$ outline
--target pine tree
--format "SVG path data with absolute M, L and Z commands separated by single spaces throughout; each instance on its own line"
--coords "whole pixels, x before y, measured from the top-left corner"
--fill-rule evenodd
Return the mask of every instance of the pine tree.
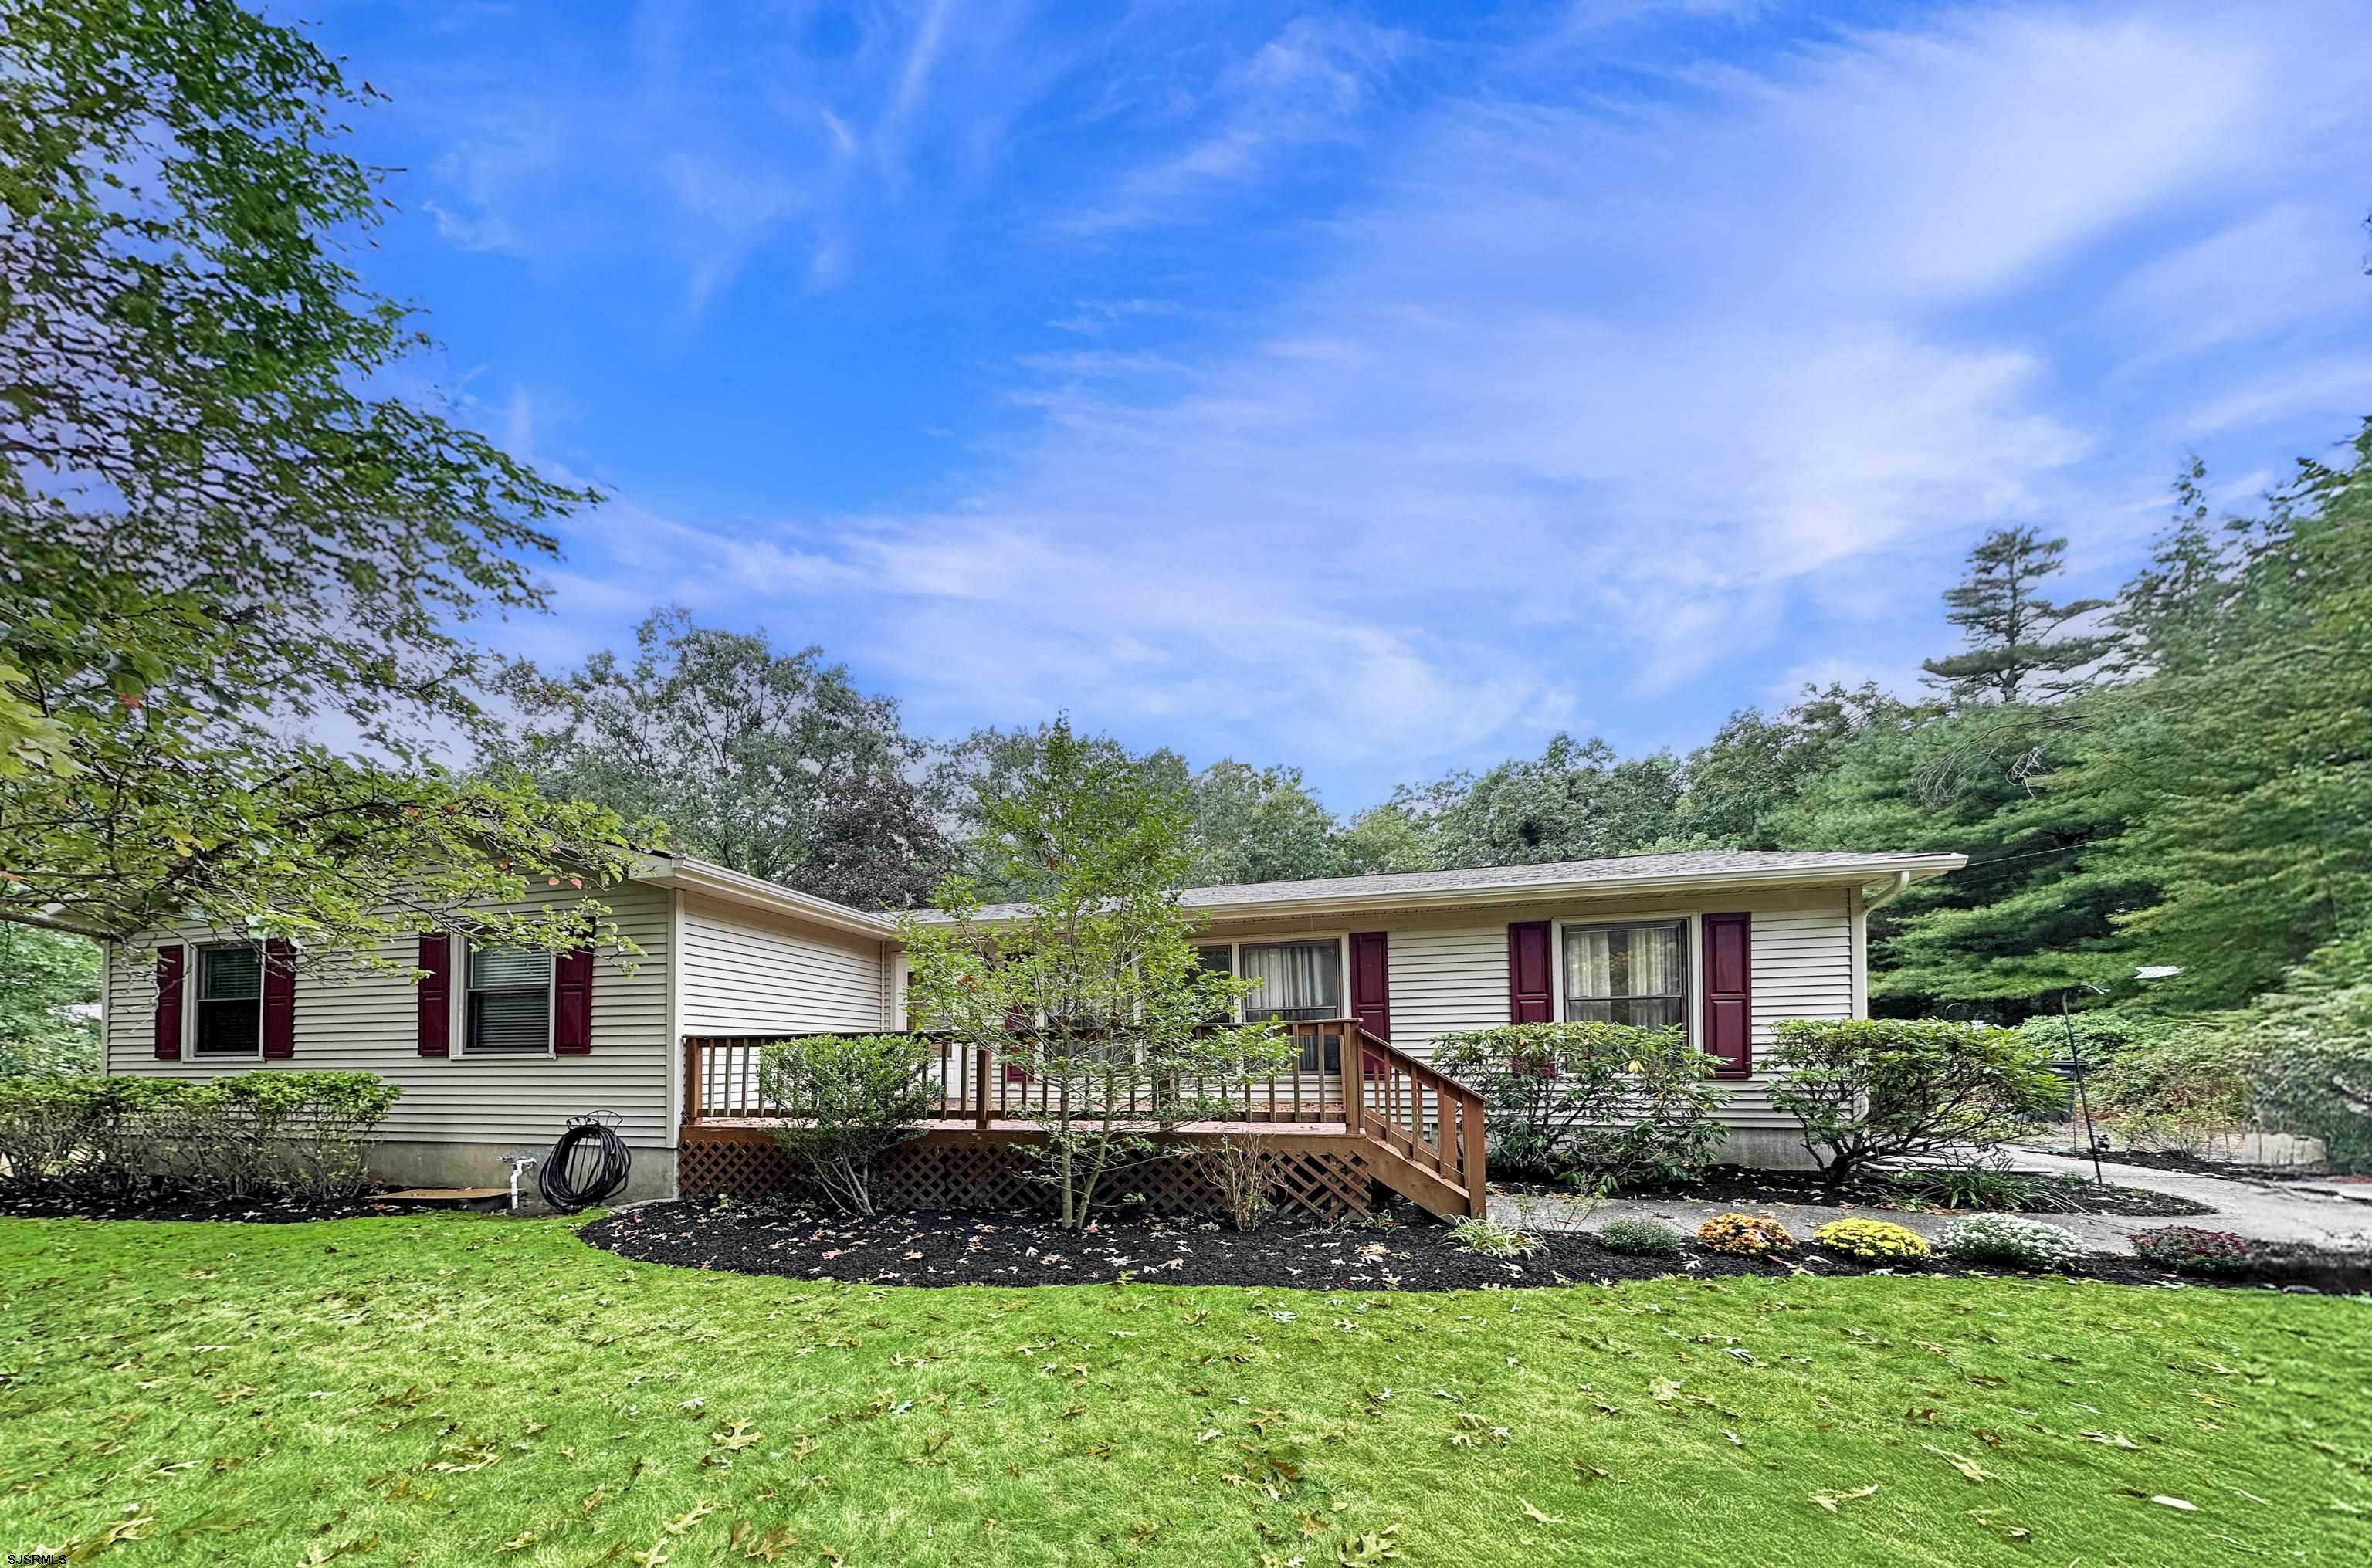
M 2114 634 L 2056 634 L 2073 621 L 2108 607 L 2107 599 L 2087 598 L 2056 605 L 2038 592 L 2042 581 L 2063 570 L 2065 539 L 2042 540 L 2032 528 L 1992 530 L 1970 553 L 1967 575 L 1945 595 L 1948 620 L 1962 630 L 1969 646 L 1963 652 L 1922 663 L 1929 684 L 1947 690 L 1955 702 L 1997 701 L 2007 703 L 2061 696 L 2083 684 L 2073 675 L 2108 656 L 2118 644 Z

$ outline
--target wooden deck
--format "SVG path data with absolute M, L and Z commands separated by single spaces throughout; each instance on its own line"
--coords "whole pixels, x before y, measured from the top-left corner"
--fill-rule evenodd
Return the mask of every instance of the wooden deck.
M 1171 1091 L 1223 1104 L 1227 1115 L 1177 1125 L 1162 1136 L 1184 1144 L 1258 1135 L 1275 1157 L 1281 1193 L 1307 1208 L 1365 1211 L 1365 1182 L 1376 1180 L 1436 1214 L 1482 1214 L 1485 1211 L 1484 1118 L 1479 1094 L 1365 1029 L 1355 1018 L 1296 1021 L 1285 1026 L 1299 1050 L 1296 1071 L 1248 1082 L 1176 1085 Z M 930 1168 L 906 1184 L 952 1206 L 967 1170 L 998 1195 L 1009 1191 L 1008 1175 L 998 1159 L 1046 1136 L 1041 1119 L 1055 1088 L 980 1051 L 959 1051 L 941 1041 L 934 1071 L 941 1114 L 928 1121 L 912 1163 Z M 692 1190 L 707 1179 L 758 1179 L 773 1148 L 769 1129 L 788 1121 L 785 1109 L 767 1103 L 759 1085 L 758 1054 L 773 1036 L 697 1036 L 683 1040 L 684 1113 L 680 1140 Z M 1183 1202 L 1186 1179 L 1179 1177 L 1171 1196 Z

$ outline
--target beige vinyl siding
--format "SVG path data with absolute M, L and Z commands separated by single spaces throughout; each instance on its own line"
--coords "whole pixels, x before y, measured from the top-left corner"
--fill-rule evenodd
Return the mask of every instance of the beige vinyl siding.
M 764 912 L 686 895 L 683 900 L 681 1028 L 685 1034 L 754 1034 L 812 1030 L 867 1030 L 884 1028 L 885 964 L 882 941 L 847 935 Z
M 1508 939 L 1506 922 L 1487 926 L 1399 929 L 1389 931 L 1388 965 L 1394 1045 L 1413 1055 L 1429 1058 L 1435 1038 L 1445 1032 L 1498 1026 L 1508 1021 Z
M 1770 1024 L 1787 1017 L 1848 1017 L 1855 1013 L 1854 937 L 1849 889 L 1815 888 L 1701 895 L 1688 902 L 1612 900 L 1364 918 L 1333 916 L 1330 923 L 1354 930 L 1387 929 L 1394 1044 L 1412 1054 L 1428 1058 L 1438 1035 L 1454 1030 L 1493 1027 L 1507 1021 L 1507 924 L 1523 921 L 1607 921 L 1743 910 L 1751 913 L 1752 1040 L 1757 1055 L 1768 1045 Z M 1766 1082 L 1760 1077 L 1726 1085 L 1724 1120 L 1740 1127 L 1793 1128 L 1793 1122 L 1770 1109 Z M 1213 933 L 1248 941 L 1289 935 L 1298 922 L 1237 922 L 1213 927 Z M 1701 1006 L 1701 953 L 1692 952 L 1691 1009 Z
M 645 950 L 635 958 L 602 953 L 594 965 L 590 1054 L 561 1057 L 421 1057 L 417 1051 L 417 998 L 409 978 L 357 968 L 301 971 L 296 981 L 293 1056 L 284 1061 L 158 1060 L 154 1056 L 154 967 L 137 960 L 144 943 L 111 947 L 106 995 L 107 1071 L 196 1078 L 262 1067 L 373 1071 L 404 1090 L 382 1132 L 388 1140 L 459 1143 L 515 1143 L 525 1149 L 549 1144 L 571 1116 L 603 1110 L 618 1113 L 622 1136 L 635 1147 L 671 1147 L 673 1128 L 669 1115 L 671 893 L 664 888 L 635 884 L 603 893 L 622 932 Z M 184 930 L 154 934 L 148 942 L 203 942 L 204 932 Z M 384 950 L 407 967 L 417 960 L 417 941 L 407 940 Z

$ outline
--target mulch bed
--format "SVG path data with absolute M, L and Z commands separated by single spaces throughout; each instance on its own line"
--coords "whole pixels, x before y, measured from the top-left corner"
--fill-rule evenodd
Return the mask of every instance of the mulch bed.
M 814 1209 L 683 1201 L 640 1205 L 587 1224 L 579 1233 L 591 1244 L 637 1260 L 747 1273 L 904 1286 L 1082 1284 L 1117 1282 L 1279 1287 L 1323 1291 L 1442 1290 L 1605 1283 L 1668 1277 L 1786 1276 L 1796 1264 L 1715 1254 L 1692 1246 L 1680 1254 L 1649 1257 L 1613 1253 L 1584 1234 L 1548 1235 L 1543 1251 L 1516 1260 L 1482 1257 L 1456 1244 L 1448 1226 L 1429 1222 L 1313 1225 L 1278 1220 L 1247 1234 L 1193 1219 L 1115 1217 L 1073 1234 L 1040 1214 L 914 1210 L 858 1217 Z M 2134 1285 L 2253 1284 L 2315 1292 L 2372 1289 L 2372 1260 L 2300 1253 L 2249 1277 L 2178 1277 L 2130 1258 L 2093 1254 L 2079 1276 Z M 1804 1272 L 1823 1275 L 1861 1275 L 1881 1270 L 1812 1247 L 1797 1256 Z M 1939 1262 L 1907 1272 L 1953 1277 L 2016 1272 Z
M 115 1220 L 209 1221 L 271 1224 L 421 1214 L 425 1206 L 416 1203 L 390 1204 L 373 1202 L 368 1195 L 352 1200 L 260 1199 L 215 1203 L 189 1200 L 147 1197 L 121 1200 L 81 1198 L 61 1194 L 0 1200 L 0 1216 L 20 1218 L 80 1218 Z
M 1623 1198 L 1692 1200 L 1745 1206 L 1778 1203 L 1813 1205 L 1826 1204 L 1817 1173 L 1716 1165 L 1695 1181 L 1625 1186 L 1619 1195 Z M 2020 1212 L 2031 1214 L 2084 1213 L 2141 1218 L 2197 1216 L 2216 1212 L 2212 1206 L 2172 1194 L 2129 1187 L 2098 1186 L 2084 1179 L 2038 1176 L 2032 1180 L 2054 1200 Z M 1847 1184 L 1843 1200 L 1847 1205 L 1936 1213 L 1942 1205 L 1914 1202 L 1900 1189 L 1883 1181 L 1865 1180 Z M 1494 1169 L 1491 1185 L 1501 1191 L 1557 1196 L 1571 1192 L 1562 1182 L 1502 1179 Z

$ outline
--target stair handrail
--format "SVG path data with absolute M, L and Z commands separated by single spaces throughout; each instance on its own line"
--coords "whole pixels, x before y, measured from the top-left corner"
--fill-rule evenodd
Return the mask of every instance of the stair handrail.
M 1388 1071 L 1397 1068 L 1414 1083 L 1457 1103 L 1459 1146 L 1455 1152 L 1465 1187 L 1479 1198 L 1484 1187 L 1487 1102 L 1478 1090 L 1375 1034 L 1362 1023 L 1357 1025 L 1355 1036 L 1362 1058 L 1357 1074 L 1363 1081 L 1366 1075 L 1365 1058 L 1371 1053 L 1382 1059 Z M 1366 1119 L 1378 1113 L 1367 1102 L 1364 1082 L 1360 1086 L 1360 1114 L 1352 1119 L 1350 1132 L 1380 1142 L 1367 1128 Z M 1378 1120 L 1389 1117 L 1392 1109 L 1386 1106 Z M 1346 1082 L 1352 1075 L 1346 1062 Z

